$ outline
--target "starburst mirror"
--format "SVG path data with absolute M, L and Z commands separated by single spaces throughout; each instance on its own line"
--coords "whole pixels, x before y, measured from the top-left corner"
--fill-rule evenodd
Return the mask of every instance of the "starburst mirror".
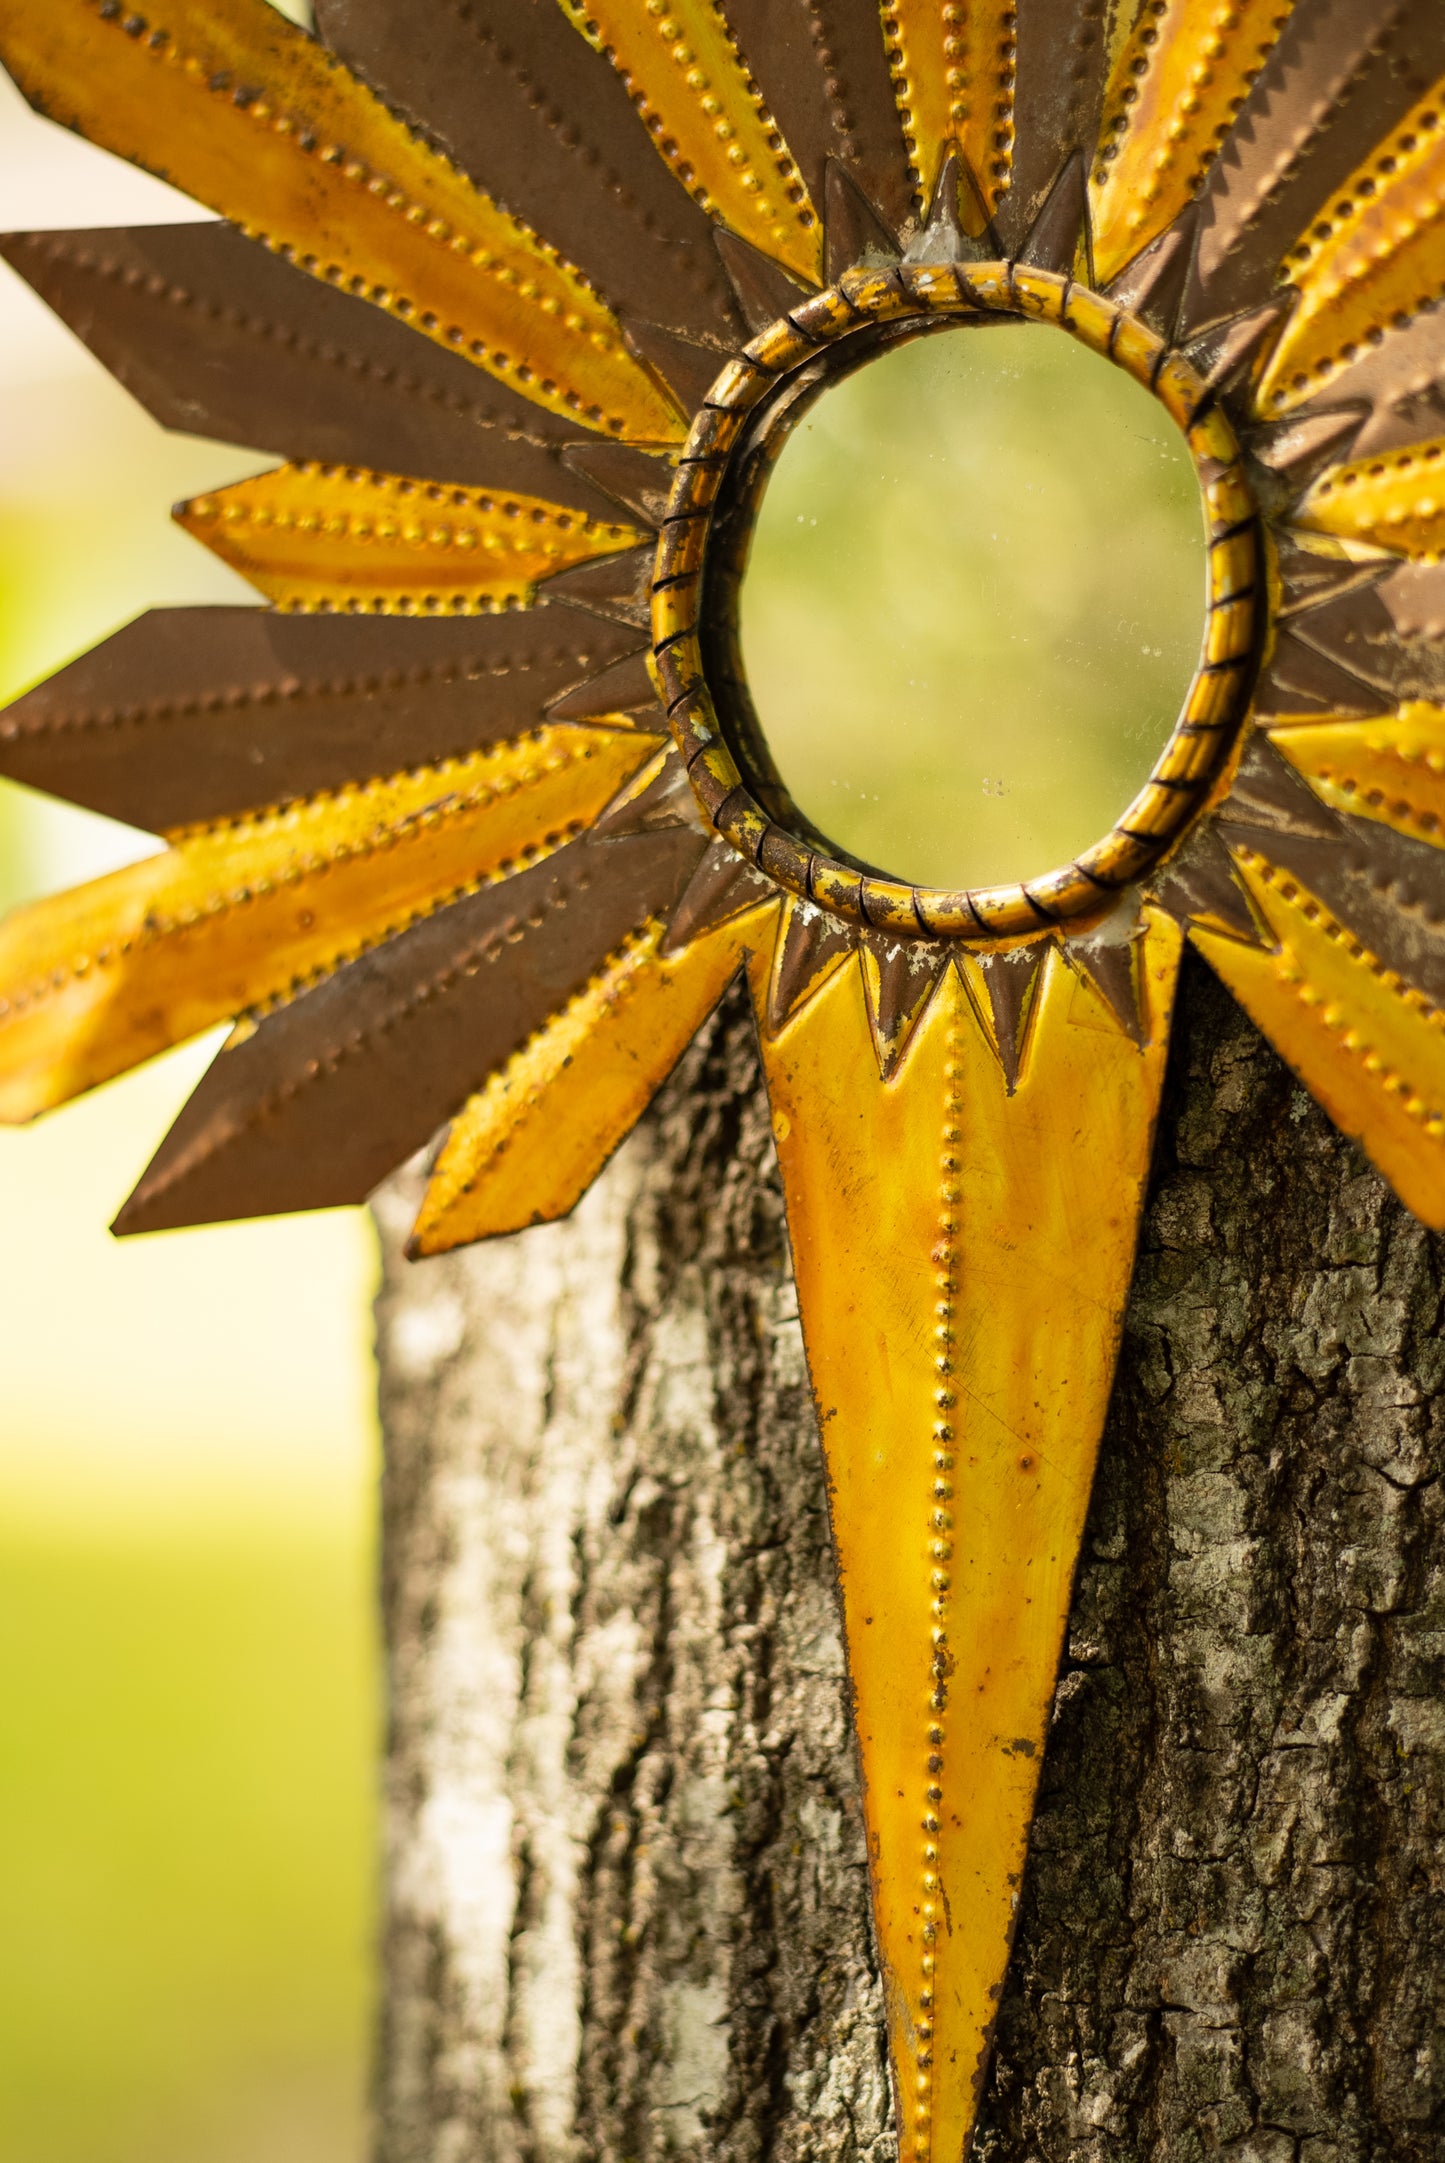
M 272 453 L 275 466 L 176 514 L 271 604 L 147 614 L 0 716 L 4 773 L 163 836 L 164 852 L 0 926 L 0 1109 L 23 1120 L 228 1017 L 236 1027 L 120 1215 L 122 1233 L 363 1200 L 398 1163 L 445 1130 L 412 1242 L 422 1256 L 569 1211 L 739 974 L 754 998 L 824 1456 L 850 1665 L 902 2152 L 915 2163 L 957 2163 L 968 2147 L 1013 1925 L 1060 1645 L 1115 1359 L 1184 943 L 1192 944 L 1412 1211 L 1445 1225 L 1445 932 L 1442 928 L 1445 270 L 1445 11 L 1436 0 L 676 0 L 318 0 L 313 38 L 257 0 L 7 0 L 0 56 L 35 107 L 189 191 L 224 223 L 9 238 L 7 258 L 162 422 Z M 812 416 L 925 357 L 1028 336 L 1116 374 L 1181 460 L 1201 539 L 1196 650 L 1145 686 L 1152 729 L 1125 787 L 1039 861 L 940 851 L 881 863 L 788 766 L 751 612 L 749 559 Z M 794 665 L 809 682 L 840 662 L 800 632 Z M 1104 502 L 1129 559 L 1131 502 Z M 1173 618 L 1137 640 L 1164 660 Z

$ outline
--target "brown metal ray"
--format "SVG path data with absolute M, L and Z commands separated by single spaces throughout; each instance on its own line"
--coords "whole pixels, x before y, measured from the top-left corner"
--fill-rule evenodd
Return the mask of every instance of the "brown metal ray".
M 693 414 L 731 357 L 732 349 L 724 349 L 720 344 L 702 343 L 681 336 L 672 329 L 628 316 L 623 323 L 629 347 L 668 386 L 683 409 Z M 709 258 L 717 264 L 717 251 L 709 242 Z M 718 276 L 727 278 L 719 264 Z
M 991 216 L 1009 186 L 1015 134 L 1015 0 L 974 0 L 966 7 L 943 4 L 943 0 L 880 0 L 880 9 L 907 153 L 913 174 L 916 207 L 930 204 L 949 151 L 954 150 L 977 177 L 986 212 Z
M 1137 948 L 1140 926 L 1132 936 L 1070 939 L 1061 948 L 1068 963 L 1082 979 L 1092 985 L 1109 1016 L 1137 1044 L 1142 1044 L 1144 1027 L 1138 978 L 1139 956 Z
M 15 234 L 0 240 L 0 253 L 87 344 L 115 377 L 166 427 L 267 450 L 284 457 L 404 472 L 464 485 L 520 490 L 598 517 L 611 515 L 606 501 L 560 463 L 556 451 L 583 431 L 368 302 L 332 288 L 224 223 Z
M 885 224 L 846 167 L 837 159 L 828 160 L 824 193 L 825 273 L 828 283 L 835 284 L 849 268 L 865 264 L 874 266 L 891 260 L 899 254 L 899 241 Z
M 655 316 L 694 332 L 727 336 L 736 328 L 727 291 L 709 247 L 709 219 L 663 165 L 620 79 L 548 0 L 453 0 L 421 11 L 385 0 L 316 0 L 317 33 L 413 123 L 434 138 L 474 180 L 582 269 L 615 309 Z
M 1333 664 L 1340 677 L 1354 677 L 1357 698 L 1344 697 L 1341 712 L 1378 712 L 1409 696 L 1431 696 L 1439 677 L 1439 661 L 1421 643 L 1400 637 L 1387 597 L 1391 580 L 1361 583 L 1335 596 L 1290 626 L 1323 660 Z M 1428 576 L 1432 567 L 1418 567 Z
M 776 1034 L 856 949 L 856 933 L 803 901 L 789 900 L 767 985 L 764 1025 L 769 1034 Z
M 1242 829 L 1333 841 L 1342 837 L 1341 821 L 1320 800 L 1264 735 L 1254 734 L 1246 746 L 1229 792 L 1218 812 L 1220 822 Z
M 1250 431 L 1250 455 L 1300 493 L 1318 473 L 1348 454 L 1367 414 L 1363 405 L 1333 403 L 1327 409 L 1298 415 L 1285 422 L 1270 424 Z
M 1342 373 L 1328 395 L 1332 405 L 1357 400 L 1364 409 L 1362 425 L 1350 449 L 1355 456 L 1378 456 L 1445 433 L 1445 305 L 1435 305 L 1400 328 L 1390 328 Z
M 738 235 L 719 231 L 715 237 L 716 248 L 735 295 L 739 310 L 751 333 L 759 333 L 810 296 L 810 291 L 771 259 Z
M 1165 1056 L 1180 941 L 1176 926 L 1151 917 L 1144 977 L 1150 1047 L 1142 1053 L 1119 1027 L 1098 1028 L 1099 1001 L 1053 951 L 1044 965 L 1026 1069 L 1012 1094 L 955 969 L 949 966 L 896 1078 L 881 1081 L 859 972 L 843 967 L 763 1049 L 807 1354 L 825 1455 L 863 1783 L 870 1869 L 904 2163 L 957 2163 L 968 2151 L 1009 1951 L 1069 1600 L 1122 1321 Z
M 684 422 L 625 348 L 619 324 L 575 270 L 414 134 L 324 49 L 263 0 L 207 0 L 204 9 L 171 0 L 143 19 L 106 0 L 11 0 L 0 20 L 0 57 L 31 104 L 105 148 L 145 165 L 163 142 L 168 179 L 318 277 L 341 282 L 564 418 L 627 440 L 665 441 L 677 438 Z
M 628 512 L 635 526 L 655 529 L 664 513 L 676 470 L 666 459 L 635 446 L 595 442 L 575 444 L 564 455 L 565 463 Z
M 205 1075 L 115 1223 L 119 1234 L 358 1202 L 447 1119 L 556 1012 L 586 986 L 604 960 L 648 921 L 666 915 L 702 845 L 697 836 L 676 832 L 597 844 L 577 841 L 536 866 L 438 911 L 233 1037 Z
M 1364 679 L 1294 629 L 1295 618 L 1281 624 L 1255 694 L 1255 711 L 1264 719 L 1276 713 L 1307 710 L 1365 715 L 1388 710 L 1390 700 L 1372 683 Z
M 1333 810 L 1380 822 L 1413 839 L 1445 848 L 1445 705 L 1413 700 L 1386 717 L 1366 721 L 1288 716 L 1270 730 L 1272 744 Z
M 638 773 L 629 779 L 617 796 L 598 816 L 590 829 L 595 838 L 620 837 L 684 826 L 708 839 L 680 752 L 670 742 Z
M 1197 828 L 1180 851 L 1147 883 L 1146 896 L 1181 923 L 1199 923 L 1247 941 L 1257 940 L 1260 930 L 1235 871 L 1232 858 L 1211 823 Z
M 1173 340 L 1181 308 L 1197 234 L 1197 219 L 1194 207 L 1188 206 L 1163 234 L 1138 253 L 1119 274 L 1105 284 L 1103 290 L 1120 308 L 1139 317 L 1167 339 Z
M 679 950 L 686 944 L 752 908 L 777 888 L 737 854 L 728 841 L 715 839 L 695 865 L 688 884 L 671 913 L 662 948 L 664 955 Z
M 286 615 L 260 608 L 203 607 L 157 610 L 144 615 L 0 712 L 0 774 L 156 834 L 454 759 L 537 727 L 557 695 L 607 669 L 637 640 L 634 630 L 559 608 L 448 621 Z M 634 710 L 584 702 L 591 716 Z
M 799 166 L 815 206 L 824 207 L 828 160 L 839 160 L 896 234 L 910 215 L 912 183 L 874 0 L 726 0 L 725 12 L 744 59 Z
M 602 557 L 549 577 L 539 595 L 541 600 L 567 604 L 646 631 L 651 626 L 650 595 L 656 549 L 650 545 Z
M 1016 0 L 1015 110 L 1018 117 L 1010 187 L 995 213 L 1005 253 L 1012 255 L 1040 213 L 1059 172 L 1076 150 L 1088 165 L 1096 147 L 1108 52 L 1106 33 L 1107 0 Z
M 1245 372 L 1258 370 L 1264 353 L 1288 310 L 1288 298 L 1276 297 L 1249 311 L 1223 320 L 1198 335 L 1182 348 L 1184 359 L 1201 375 L 1208 389 L 1218 394 L 1234 390 Z
M 947 955 L 937 947 L 863 931 L 857 935 L 867 1009 L 881 1076 L 886 1082 L 897 1073 L 906 1056 L 933 995 L 948 965 Z
M 598 671 L 580 685 L 548 703 L 549 717 L 560 720 L 584 720 L 612 714 L 643 714 L 659 710 L 659 701 L 649 668 L 650 647 L 636 648 Z M 621 636 L 620 632 L 607 632 L 603 636 Z
M 1039 973 L 1049 951 L 1048 942 L 1042 942 L 979 956 L 974 963 L 984 988 L 993 1038 L 1010 1093 L 1018 1084 Z
M 1086 170 L 1082 152 L 1073 152 L 1065 161 L 1018 250 L 1018 260 L 1063 275 L 1072 275 L 1087 232 Z

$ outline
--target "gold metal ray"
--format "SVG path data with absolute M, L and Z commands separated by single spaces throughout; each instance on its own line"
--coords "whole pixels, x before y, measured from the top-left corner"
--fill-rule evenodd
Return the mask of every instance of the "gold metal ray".
M 74 890 L 21 908 L 0 923 L 0 1121 L 22 1122 L 227 1017 L 275 1002 L 461 892 L 520 868 L 581 830 L 660 742 L 631 731 L 557 724 L 498 748 L 392 779 L 180 835 L 165 852 Z
M 647 536 L 629 525 L 605 523 L 532 497 L 313 463 L 287 465 L 183 504 L 173 514 L 182 526 L 283 609 L 422 614 L 485 613 L 529 603 L 537 581 L 580 562 L 637 545 Z
M 639 932 L 457 1115 L 427 1191 L 413 1234 L 412 1252 L 423 1256 L 564 1215 L 570 1211 L 632 1127 L 750 953 L 772 953 L 778 904 L 769 901 L 669 956 L 659 953 L 665 927 L 655 921 Z
M 662 157 L 703 209 L 799 276 L 818 284 L 822 278 L 822 226 L 799 169 L 729 33 L 722 8 L 704 0 L 558 0 L 578 31 L 615 67 Z
M 618 324 L 578 271 L 404 125 L 335 59 L 263 0 L 165 0 L 143 17 L 107 0 L 10 0 L 0 19 L 0 57 L 33 105 L 92 141 L 159 174 L 313 274 L 384 307 L 450 351 L 461 353 L 542 406 L 595 430 L 637 441 L 676 441 L 685 430 L 671 402 L 626 348 Z
M 957 149 L 975 178 L 990 213 L 1009 187 L 1013 163 L 1016 32 L 1016 0 L 883 0 L 880 14 L 919 207 L 929 206 L 947 155 Z
M 1148 911 L 1141 975 L 1148 1047 L 1143 1052 L 1056 950 L 1046 959 L 1015 1090 L 955 968 L 950 968 L 893 1080 L 880 1082 L 860 970 L 841 968 L 763 1050 L 811 1373 L 826 1454 L 863 1776 L 876 1915 L 905 2163 L 956 2163 L 966 2150 L 1009 1950 L 1068 1603 L 1115 1360 L 1163 1071 L 1182 934 L 1168 917 Z
M 1194 925 L 1189 934 L 1235 996 L 1343 1132 L 1357 1139 L 1408 1208 L 1432 1227 L 1445 1228 L 1445 1015 L 1376 959 L 1291 877 L 1274 869 L 1263 856 L 1238 847 L 1232 852 L 1245 884 L 1278 943 L 1274 951 L 1262 951 Z
M 1334 809 L 1382 822 L 1409 837 L 1445 847 L 1445 707 L 1413 700 L 1402 705 L 1394 715 L 1371 719 L 1274 716 L 1268 729 L 1272 742 Z
M 1445 437 L 1437 437 L 1408 447 L 1332 467 L 1315 482 L 1291 515 L 1292 525 L 1385 549 L 1417 561 L 1438 562 L 1445 553 Z
M 1255 79 L 1287 22 L 1294 0 L 1230 0 L 1227 6 L 1208 0 L 1143 0 L 1115 57 L 1105 95 L 1100 144 L 1091 178 L 1094 265 L 1097 281 L 1105 284 L 1171 225 L 1194 196 Z
M 1285 326 L 1261 381 L 1257 408 L 1268 416 L 1285 411 L 1317 393 L 1381 336 L 1445 294 L 1439 222 L 1445 210 L 1445 81 L 1440 82 L 1413 108 L 1400 125 L 1325 204 L 1282 266 L 1281 275 L 1300 289 L 1300 301 Z

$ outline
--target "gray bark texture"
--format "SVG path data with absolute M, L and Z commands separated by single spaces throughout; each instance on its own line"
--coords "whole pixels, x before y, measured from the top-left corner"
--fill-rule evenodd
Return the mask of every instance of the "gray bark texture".
M 386 1450 L 384 1560 L 390 1687 L 385 1997 L 378 2081 L 378 2163 L 886 2163 L 892 2119 L 821 1470 L 751 1021 L 735 997 L 695 1045 L 647 1120 L 569 1222 L 420 1266 L 398 1258 L 418 1179 L 404 1174 L 377 1204 L 388 1259 L 379 1312 Z M 1188 964 L 1135 1286 L 1060 1681 L 1020 1925 L 976 2153 L 979 2163 L 1441 2163 L 1445 2156 L 1445 1518 L 1440 1303 L 1444 1254 L 1303 1093 L 1202 966 Z

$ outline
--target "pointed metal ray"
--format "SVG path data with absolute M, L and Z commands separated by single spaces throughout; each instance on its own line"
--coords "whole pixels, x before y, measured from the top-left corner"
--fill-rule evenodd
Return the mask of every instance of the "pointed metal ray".
M 905 251 L 904 261 L 912 265 L 941 265 L 999 257 L 1002 248 L 974 174 L 956 150 L 947 151 L 922 224 Z
M 1276 944 L 1270 953 L 1194 927 L 1190 937 L 1259 1027 L 1343 1132 L 1357 1139 L 1408 1208 L 1428 1224 L 1445 1229 L 1445 1014 L 1392 973 L 1292 879 L 1280 877 L 1262 855 L 1239 852 L 1240 871 Z
M 563 417 L 603 432 L 643 441 L 676 440 L 684 423 L 627 351 L 615 319 L 575 271 L 411 132 L 333 58 L 263 0 L 213 0 L 143 19 L 103 0 L 11 0 L 0 26 L 0 57 L 31 104 L 103 147 L 144 166 L 164 143 L 167 179 L 318 277 L 339 281 Z
M 664 956 L 676 952 L 697 938 L 757 906 L 763 898 L 778 891 L 771 882 L 742 859 L 727 840 L 718 839 L 712 842 L 695 866 L 692 876 L 671 914 L 662 946 Z
M 1017 1086 L 1022 1069 L 1028 1032 L 1040 971 L 1049 951 L 1049 942 L 1043 940 L 1029 945 L 978 956 L 975 963 L 984 987 L 993 1037 L 1009 1092 Z
M 1233 784 L 1217 815 L 1223 824 L 1273 834 L 1292 834 L 1313 839 L 1337 840 L 1343 832 L 1338 817 L 1322 804 L 1307 784 L 1281 756 L 1266 737 L 1255 734 L 1246 745 Z
M 1173 339 L 1188 279 L 1197 233 L 1197 216 L 1193 206 L 1188 206 L 1162 235 L 1137 254 L 1119 274 L 1104 285 L 1105 295 L 1129 313 L 1137 315 L 1167 339 Z
M 1252 431 L 1249 445 L 1250 455 L 1302 491 L 1320 471 L 1348 454 L 1366 416 L 1365 407 L 1345 404 Z
M 654 531 L 664 513 L 675 472 L 665 457 L 628 445 L 595 442 L 573 445 L 564 455 L 565 463 L 629 513 L 635 525 Z
M 870 932 L 858 933 L 858 947 L 868 1013 L 880 1072 L 885 1081 L 894 1078 L 905 1059 L 931 999 L 948 965 L 947 955 L 939 948 Z
M 788 901 L 767 987 L 764 1025 L 769 1034 L 776 1035 L 856 949 L 856 936 L 849 928 L 803 901 Z
M 711 254 L 709 218 L 666 170 L 618 75 L 574 31 L 551 1 L 474 0 L 427 9 L 425 21 L 389 0 L 317 0 L 317 34 L 413 124 L 431 135 L 481 187 L 579 266 L 615 309 L 662 317 L 683 329 L 726 337 L 736 328 L 727 293 Z
M 1067 160 L 1077 150 L 1088 163 L 1096 146 L 1107 61 L 1106 0 L 1016 0 L 1015 111 L 1021 117 L 1013 148 L 1010 188 L 998 208 L 997 221 L 1005 254 L 1015 255 Z
M 1080 977 L 1092 985 L 1112 1021 L 1136 1044 L 1142 1044 L 1143 1019 L 1138 978 L 1138 937 L 1071 938 L 1062 945 L 1065 958 Z
M 842 968 L 763 1051 L 809 1363 L 825 1452 L 864 1785 L 873 1891 L 905 2163 L 958 2163 L 968 2145 L 1009 1948 L 1072 1581 L 1111 1381 L 1164 1062 L 1180 935 L 1166 920 L 1151 917 L 1144 977 L 1151 1048 L 1142 1054 L 1120 1030 L 1099 1034 L 1096 996 L 1052 953 L 1044 968 L 1028 1064 L 1013 1093 L 951 967 L 894 1082 L 880 1082 L 859 972 Z
M 1158 0 L 1139 12 L 1114 61 L 1104 97 L 1100 147 L 1092 176 L 1093 244 L 1097 276 L 1110 281 L 1143 248 L 1160 236 L 1195 197 L 1245 96 L 1288 18 L 1281 0 L 1235 0 L 1227 10 L 1197 6 L 1193 0 Z
M 991 216 L 1009 185 L 1014 140 L 1015 0 L 973 0 L 968 8 L 945 10 L 934 0 L 880 0 L 880 12 L 918 207 L 929 205 L 950 149 L 955 150 L 978 178 L 985 210 Z
M 897 258 L 901 246 L 845 166 L 834 158 L 827 162 L 824 198 L 825 254 L 825 274 L 828 284 L 835 284 L 847 270 L 858 265 L 877 266 Z
M 160 855 L 16 911 L 0 923 L 0 1119 L 25 1120 L 228 1017 L 280 1000 L 477 885 L 554 848 L 599 812 L 627 776 L 658 746 L 658 737 L 557 725 L 486 753 L 190 834 Z
M 1386 711 L 1391 703 L 1376 687 L 1294 630 L 1295 618 L 1280 624 L 1273 650 L 1262 674 L 1255 696 L 1255 712 L 1266 718 L 1278 712 L 1308 710 L 1366 715 Z M 1312 617 L 1302 617 L 1301 624 L 1310 622 Z
M 1273 536 L 1281 589 L 1278 613 L 1281 618 L 1299 617 L 1303 628 L 1308 630 L 1308 617 L 1324 605 L 1366 585 L 1378 584 L 1389 568 L 1380 564 L 1361 564 L 1342 557 L 1315 554 L 1287 532 L 1279 531 Z
M 612 63 L 658 151 L 694 200 L 705 210 L 803 278 L 817 280 L 821 271 L 821 223 L 800 170 L 739 53 L 721 11 L 708 0 L 670 0 L 666 9 L 637 8 L 634 0 L 559 0 L 578 32 Z
M 1272 338 L 1289 306 L 1288 298 L 1275 298 L 1239 316 L 1228 318 L 1200 334 L 1182 349 L 1184 358 L 1196 369 L 1212 392 L 1232 390 L 1245 370 L 1257 367 L 1268 341 Z
M 525 871 L 456 902 L 389 940 L 232 1038 L 202 1080 L 115 1223 L 119 1234 L 358 1202 L 441 1126 L 553 1015 L 592 980 L 603 961 L 651 919 L 665 915 L 702 844 L 694 835 L 671 833 L 594 845 L 580 840 Z
M 810 291 L 772 260 L 738 235 L 720 231 L 715 236 L 716 248 L 735 295 L 740 312 L 751 334 L 759 333 L 810 296 Z
M 635 937 L 457 1113 L 424 1199 L 410 1246 L 413 1255 L 427 1255 L 568 1214 L 635 1123 L 753 949 L 765 950 L 772 942 L 776 903 L 768 903 L 667 958 L 658 953 L 662 927 L 656 922 Z
M 1082 153 L 1074 151 L 1065 162 L 1018 251 L 1019 261 L 1071 277 L 1087 230 L 1087 175 Z
M 1332 809 L 1385 824 L 1412 839 L 1445 848 L 1445 705 L 1417 701 L 1404 703 L 1394 714 L 1368 721 L 1282 717 L 1270 730 L 1270 741 Z
M 1401 698 L 1433 695 L 1431 684 L 1416 681 L 1422 661 L 1428 679 L 1432 665 L 1428 651 L 1422 655 L 1400 636 L 1387 601 L 1388 579 L 1379 583 L 1363 582 L 1335 596 L 1307 616 L 1300 617 L 1292 628 L 1322 655 L 1361 682 L 1377 688 L 1380 695 L 1369 705 L 1346 698 L 1340 710 L 1374 712 L 1388 709 Z M 1438 659 L 1433 665 L 1438 680 Z
M 258 608 L 216 606 L 157 610 L 141 617 L 0 712 L 0 773 L 141 829 L 162 833 L 448 761 L 532 730 L 545 719 L 548 703 L 583 679 L 602 677 L 637 634 L 563 608 L 439 622 L 289 616 Z M 589 704 L 587 716 L 632 711 L 633 706 Z
M 800 168 L 814 206 L 825 207 L 825 169 L 830 159 L 841 161 L 876 208 L 897 232 L 910 213 L 912 186 L 877 11 L 871 0 L 728 0 L 724 12 L 745 61 Z
M 565 603 L 644 630 L 650 628 L 650 594 L 656 548 L 647 545 L 587 562 L 548 578 L 538 597 L 544 601 Z
M 323 460 L 527 493 L 606 519 L 611 506 L 558 462 L 557 449 L 581 433 L 577 421 L 558 417 L 367 301 L 333 289 L 226 224 L 191 224 L 16 234 L 0 240 L 1 254 L 163 426 L 300 459 Z
M 701 343 L 682 337 L 669 328 L 630 317 L 624 318 L 624 329 L 630 349 L 667 385 L 685 412 L 694 413 L 736 349 L 710 343 Z M 731 300 L 736 305 L 725 271 L 718 265 L 718 277 L 726 282 Z M 719 257 L 709 238 L 709 258 L 717 265 Z
M 659 709 L 658 696 L 649 670 L 650 647 L 640 647 L 601 669 L 587 681 L 550 702 L 546 711 L 555 720 L 584 720 L 617 714 L 644 714 Z
M 1331 399 L 1359 401 L 1366 407 L 1365 418 L 1349 454 L 1355 457 L 1379 456 L 1445 433 L 1445 306 L 1436 304 L 1400 328 L 1392 327 L 1341 373 Z
M 176 506 L 176 521 L 282 608 L 433 615 L 495 611 L 530 604 L 539 581 L 580 562 L 626 550 L 640 539 L 636 526 L 597 522 L 559 506 L 487 489 L 466 489 L 401 475 L 308 464 L 285 466 Z
M 1199 923 L 1247 941 L 1257 941 L 1260 930 L 1235 871 L 1232 857 L 1211 823 L 1197 827 L 1184 846 L 1147 884 L 1147 897 L 1181 923 Z
M 615 799 L 599 814 L 590 829 L 595 839 L 618 837 L 684 826 L 708 838 L 681 754 L 670 742 L 650 763 L 626 783 Z

